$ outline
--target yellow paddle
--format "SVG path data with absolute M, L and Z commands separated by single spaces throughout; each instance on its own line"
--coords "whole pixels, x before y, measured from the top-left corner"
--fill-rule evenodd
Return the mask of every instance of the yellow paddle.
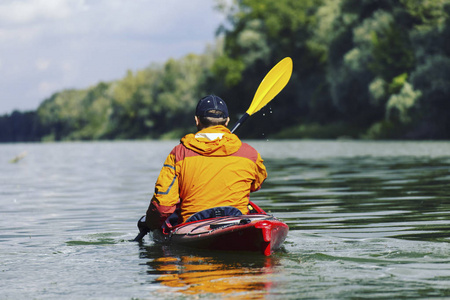
M 293 63 L 291 57 L 286 57 L 274 66 L 266 75 L 260 84 L 255 94 L 250 106 L 246 112 L 239 120 L 234 126 L 231 132 L 234 132 L 248 117 L 257 112 L 266 105 L 285 87 L 289 80 L 291 76 L 293 67 Z

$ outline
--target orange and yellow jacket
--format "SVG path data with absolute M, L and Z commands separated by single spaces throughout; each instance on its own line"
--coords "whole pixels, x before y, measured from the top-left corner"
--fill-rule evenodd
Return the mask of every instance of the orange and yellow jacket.
M 159 228 L 166 218 L 175 211 L 178 204 L 181 208 L 181 221 L 185 221 L 193 214 L 202 210 L 220 206 L 232 206 L 237 208 L 244 214 L 248 213 L 248 205 L 250 192 L 259 190 L 267 175 L 266 169 L 258 152 L 229 131 L 225 126 L 214 126 L 203 129 L 195 134 L 189 134 L 181 139 L 181 143 L 172 150 L 165 161 L 155 186 L 155 191 L 147 213 L 147 225 L 152 229 Z

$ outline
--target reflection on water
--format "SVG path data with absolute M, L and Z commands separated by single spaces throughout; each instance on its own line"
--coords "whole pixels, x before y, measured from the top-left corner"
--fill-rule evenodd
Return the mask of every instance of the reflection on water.
M 290 230 L 286 244 L 287 253 L 280 253 L 268 258 L 251 255 L 237 255 L 178 251 L 153 245 L 141 248 L 141 258 L 145 259 L 148 267 L 148 274 L 157 276 L 153 283 L 167 287 L 164 293 L 176 292 L 186 295 L 242 295 L 250 299 L 258 299 L 266 296 L 293 299 L 300 297 L 321 298 L 331 294 L 337 297 L 363 297 L 369 295 L 390 298 L 414 296 L 416 291 L 421 291 L 422 296 L 448 296 L 450 292 L 446 286 L 450 279 L 448 263 L 450 232 L 450 159 L 445 157 L 432 159 L 425 157 L 363 157 L 350 158 L 302 159 L 265 159 L 270 175 L 262 190 L 252 195 L 254 201 L 289 224 Z M 391 286 L 387 291 L 379 291 L 386 286 Z M 403 286 L 403 291 L 396 289 L 399 285 Z M 422 275 L 411 275 L 418 272 Z
M 291 230 L 314 230 L 347 237 L 375 236 L 392 237 L 415 240 L 439 241 L 450 242 L 450 158 L 434 159 L 411 157 L 382 158 L 362 157 L 310 161 L 296 160 L 276 160 L 267 162 L 271 171 L 271 177 L 265 184 L 265 189 L 257 195 L 264 207 L 270 210 L 289 223 Z
M 252 201 L 289 224 L 290 230 L 283 250 L 268 258 L 261 255 L 190 251 L 154 245 L 147 237 L 142 245 L 127 242 L 137 234 L 136 221 L 146 210 L 158 174 L 165 158 L 176 142 L 172 141 L 146 142 L 27 144 L 0 145 L 0 299 L 199 299 L 223 298 L 230 299 L 356 299 L 367 298 L 400 299 L 450 297 L 450 142 L 327 142 L 299 141 L 250 143 L 261 152 L 270 174 L 262 189 L 252 195 Z M 14 164 L 8 161 L 27 150 L 28 155 Z
M 167 246 L 154 245 L 150 246 L 141 246 L 140 257 L 145 260 L 148 267 L 148 274 L 157 276 L 154 282 L 171 289 L 162 292 L 175 292 L 188 295 L 209 295 L 233 297 L 239 296 L 240 299 L 260 299 L 269 292 L 272 282 L 272 276 L 279 260 L 275 257 L 269 257 L 245 253 L 210 252 L 183 248 L 172 248 Z

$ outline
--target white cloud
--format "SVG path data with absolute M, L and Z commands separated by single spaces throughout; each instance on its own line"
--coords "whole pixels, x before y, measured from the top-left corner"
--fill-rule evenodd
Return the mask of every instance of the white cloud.
M 58 84 L 54 82 L 42 81 L 43 82 L 39 82 L 38 87 L 38 91 L 41 93 L 47 94 L 52 92 L 53 89 L 58 86 Z
M 62 62 L 61 63 L 61 69 L 65 72 L 72 72 L 74 70 L 73 63 L 72 63 L 68 61 L 64 61 Z
M 10 112 L 14 109 L 35 109 L 40 102 L 55 92 L 68 88 L 83 88 L 94 85 L 100 81 L 109 81 L 123 77 L 128 69 L 135 70 L 145 68 L 153 62 L 163 62 L 172 57 L 177 58 L 192 52 L 199 53 L 203 51 L 207 44 L 214 42 L 214 32 L 225 17 L 213 10 L 215 1 L 206 0 L 16 0 L 0 0 L 0 53 L 2 76 L 0 80 L 0 114 Z
M 42 58 L 39 58 L 35 63 L 36 68 L 40 71 L 44 71 L 48 69 L 50 65 L 50 60 Z
M 83 10 L 87 8 L 83 0 L 10 0 L 8 1 L 3 1 L 0 5 L 0 18 L 3 23 L 8 22 L 19 24 L 23 24 L 37 21 L 40 19 L 61 19 L 69 17 L 74 11 Z
M 4 47 L 14 47 L 17 45 L 24 45 L 29 43 L 35 41 L 41 30 L 39 26 L 34 27 L 20 28 L 0 29 L 0 43 Z

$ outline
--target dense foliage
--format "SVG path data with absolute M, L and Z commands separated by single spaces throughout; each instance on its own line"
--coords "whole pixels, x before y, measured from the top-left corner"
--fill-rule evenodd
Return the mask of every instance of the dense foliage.
M 201 55 L 190 55 L 178 60 L 170 60 L 161 66 L 153 65 L 136 73 L 128 72 L 123 79 L 108 83 L 100 83 L 85 90 L 66 90 L 55 94 L 41 104 L 36 112 L 14 113 L 0 118 L 0 141 L 41 140 L 75 140 L 151 138 L 179 138 L 183 133 L 193 130 L 193 113 L 197 100 L 205 94 L 214 93 L 227 100 L 234 121 L 246 110 L 262 78 L 282 57 L 291 56 L 294 62 L 294 72 L 290 83 L 270 105 L 251 119 L 240 130 L 240 135 L 255 138 L 267 137 L 292 138 L 334 138 L 343 137 L 385 139 L 450 139 L 450 0 L 383 0 L 235 0 L 231 6 L 218 2 L 218 8 L 229 18 L 218 30 L 220 38 L 214 48 L 208 49 Z

